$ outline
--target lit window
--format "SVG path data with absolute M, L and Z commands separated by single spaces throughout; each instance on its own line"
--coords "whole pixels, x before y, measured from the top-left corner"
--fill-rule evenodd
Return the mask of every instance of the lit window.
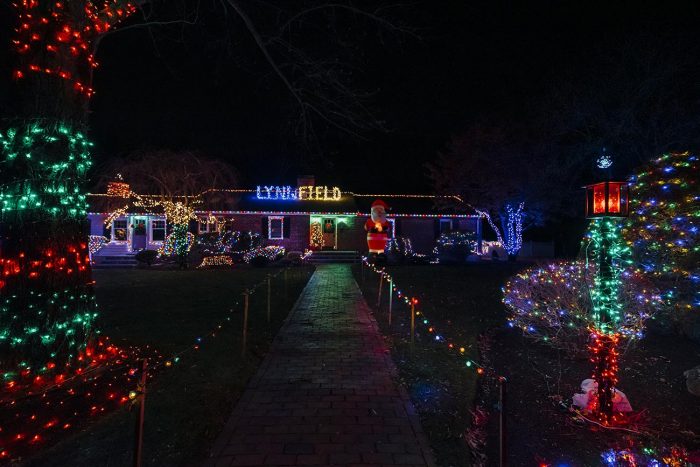
M 201 233 L 205 233 L 209 232 L 209 226 L 207 218 L 200 218 L 198 224 L 198 232 Z
M 127 241 L 127 220 L 115 220 L 113 223 L 113 233 L 114 231 L 113 239 L 116 241 Z
M 268 239 L 283 239 L 284 235 L 284 217 L 272 216 L 268 218 Z
M 166 229 L 166 224 L 165 220 L 151 220 L 151 241 L 160 241 L 158 242 L 164 241 L 165 237 Z

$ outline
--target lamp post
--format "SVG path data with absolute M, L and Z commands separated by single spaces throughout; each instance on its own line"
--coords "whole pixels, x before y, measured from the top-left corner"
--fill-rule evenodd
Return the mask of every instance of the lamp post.
M 629 204 L 629 190 L 626 182 L 608 180 L 585 186 L 586 194 L 586 218 L 591 219 L 590 234 L 591 258 L 595 268 L 595 274 L 590 289 L 594 327 L 591 331 L 591 341 L 589 345 L 591 360 L 594 364 L 593 377 L 597 384 L 597 401 L 594 412 L 602 423 L 607 424 L 615 421 L 613 402 L 617 380 L 617 344 L 620 337 L 617 326 L 624 311 L 620 302 L 620 275 L 622 268 L 622 256 L 625 248 L 620 240 L 617 220 L 628 216 Z M 604 153 L 598 160 L 598 168 L 609 170 L 612 160 Z

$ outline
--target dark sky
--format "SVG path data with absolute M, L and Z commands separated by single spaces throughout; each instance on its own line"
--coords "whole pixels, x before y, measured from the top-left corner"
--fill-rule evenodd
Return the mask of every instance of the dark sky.
M 700 19 L 700 2 L 650 2 L 628 1 L 600 2 L 543 1 L 503 2 L 499 1 L 437 0 L 412 2 L 387 10 L 387 16 L 414 28 L 419 36 L 386 37 L 361 20 L 343 23 L 342 40 L 351 41 L 356 72 L 351 81 L 373 92 L 368 104 L 387 127 L 387 132 L 367 131 L 360 138 L 319 128 L 319 146 L 311 150 L 292 133 L 294 109 L 290 96 L 263 60 L 238 19 L 222 20 L 221 10 L 211 10 L 216 1 L 202 0 L 198 24 L 183 28 L 132 29 L 105 38 L 100 49 L 90 124 L 98 162 L 140 148 L 191 149 L 226 160 L 239 169 L 245 185 L 294 183 L 298 173 L 316 174 L 317 182 L 356 191 L 409 192 L 430 190 L 423 165 L 445 147 L 450 135 L 484 118 L 516 122 L 527 117 L 528 108 L 557 80 L 575 76 L 605 60 L 606 51 L 621 42 L 641 35 L 649 37 L 690 34 L 689 40 L 698 40 L 692 33 Z M 3 44 L 0 104 L 12 93 L 8 52 L 12 10 L 3 4 L 0 8 Z M 264 1 L 242 1 L 263 32 L 269 27 L 270 15 Z M 317 36 L 309 37 L 309 48 L 334 56 L 333 48 L 320 48 Z M 161 19 L 170 19 L 178 14 L 161 5 Z M 379 2 L 354 2 L 369 9 Z M 269 1 L 288 7 L 297 2 Z

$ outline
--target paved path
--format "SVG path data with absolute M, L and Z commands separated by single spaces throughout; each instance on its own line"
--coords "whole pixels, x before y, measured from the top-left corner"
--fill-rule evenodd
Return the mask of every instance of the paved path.
M 272 346 L 260 369 L 250 382 L 213 449 L 209 466 L 308 465 L 356 465 L 419 466 L 434 465 L 414 408 L 406 394 L 393 380 L 396 370 L 348 265 L 334 264 L 318 266 Z

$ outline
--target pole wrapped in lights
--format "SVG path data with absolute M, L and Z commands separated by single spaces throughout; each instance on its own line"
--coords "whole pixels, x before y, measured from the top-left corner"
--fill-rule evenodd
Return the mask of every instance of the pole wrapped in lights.
M 625 312 L 622 300 L 622 271 L 631 266 L 630 250 L 620 235 L 620 219 L 628 215 L 629 200 L 627 182 L 605 181 L 586 186 L 586 216 L 591 220 L 588 233 L 585 237 L 582 248 L 585 253 L 586 265 L 592 264 L 594 271 L 592 284 L 589 283 L 589 292 L 592 305 L 592 318 L 594 325 L 591 329 L 591 339 L 588 347 L 594 367 L 592 377 L 597 386 L 593 408 L 593 414 L 603 426 L 618 423 L 620 415 L 615 411 L 613 402 L 616 390 L 618 366 L 618 348 L 622 335 L 620 331 Z M 613 160 L 606 154 L 604 160 L 599 160 L 599 168 L 609 171 Z

